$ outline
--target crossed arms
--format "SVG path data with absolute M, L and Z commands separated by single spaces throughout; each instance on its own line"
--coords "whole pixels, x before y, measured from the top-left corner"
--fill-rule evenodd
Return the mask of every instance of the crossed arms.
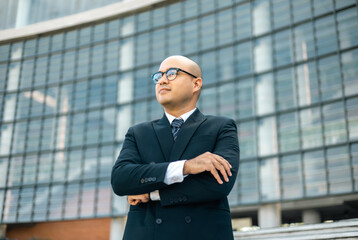
M 186 199 L 186 203 L 195 202 L 200 202 L 214 200 L 228 195 L 232 188 L 238 171 L 239 153 L 236 125 L 234 121 L 228 119 L 221 127 L 216 140 L 215 147 L 212 152 L 206 152 L 186 161 L 183 168 L 183 175 L 188 175 L 183 182 L 176 184 L 166 185 L 163 181 L 169 162 L 153 164 L 143 164 L 136 143 L 134 131 L 130 129 L 127 134 L 120 156 L 113 168 L 112 173 L 112 186 L 115 193 L 119 195 L 128 195 L 128 202 L 133 205 L 150 201 L 149 192 L 160 190 L 161 205 L 170 205 L 181 204 L 174 200 L 175 198 Z M 139 186 L 134 183 L 139 181 L 143 174 L 151 176 L 156 176 L 157 181 L 143 186 Z

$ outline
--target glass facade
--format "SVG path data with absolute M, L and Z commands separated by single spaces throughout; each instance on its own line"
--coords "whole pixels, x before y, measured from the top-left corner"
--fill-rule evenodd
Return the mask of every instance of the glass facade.
M 2 0 L 0 3 L 0 29 L 6 29 L 22 27 L 28 25 L 40 22 L 62 17 L 93 9 L 114 3 L 127 0 L 63 0 L 59 1 L 37 0 Z
M 226 116 L 235 119 L 238 125 L 241 151 L 241 165 L 237 183 L 230 195 L 230 206 L 241 206 L 354 193 L 358 192 L 358 10 L 356 0 L 335 1 L 236 0 L 188 0 L 154 6 L 150 9 L 98 23 L 31 38 L 0 43 L 0 204 L 0 218 L 2 223 L 9 223 L 86 218 L 124 215 L 127 209 L 126 199 L 111 195 L 110 178 L 111 167 L 117 156 L 127 130 L 131 125 L 161 117 L 164 111 L 156 101 L 150 74 L 156 71 L 161 61 L 167 56 L 177 54 L 189 56 L 200 64 L 203 71 L 204 86 L 198 105 L 202 113 Z

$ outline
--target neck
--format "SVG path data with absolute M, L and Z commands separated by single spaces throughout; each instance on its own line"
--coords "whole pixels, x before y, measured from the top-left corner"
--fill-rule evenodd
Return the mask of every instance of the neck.
M 178 117 L 179 117 L 184 114 L 194 109 L 197 106 L 189 106 L 184 108 L 178 109 L 169 109 L 165 107 L 164 108 L 165 112 L 166 112 L 173 116 L 177 118 Z

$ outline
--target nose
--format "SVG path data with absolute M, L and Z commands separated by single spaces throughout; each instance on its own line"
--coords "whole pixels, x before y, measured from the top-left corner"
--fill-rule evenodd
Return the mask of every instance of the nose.
M 157 84 L 161 85 L 162 84 L 167 84 L 169 81 L 165 75 L 166 74 L 165 72 L 159 80 L 158 80 Z

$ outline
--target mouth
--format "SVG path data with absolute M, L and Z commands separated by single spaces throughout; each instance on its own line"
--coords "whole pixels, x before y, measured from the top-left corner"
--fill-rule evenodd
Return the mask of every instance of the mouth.
M 159 89 L 158 93 L 167 92 L 168 91 L 172 91 L 168 88 L 162 88 L 160 89 Z

